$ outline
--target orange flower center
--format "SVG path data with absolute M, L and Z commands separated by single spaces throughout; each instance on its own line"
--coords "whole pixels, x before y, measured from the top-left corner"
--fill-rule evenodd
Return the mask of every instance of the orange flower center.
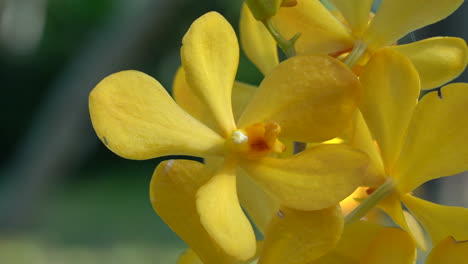
M 267 156 L 270 152 L 279 153 L 286 151 L 286 146 L 282 143 L 277 138 L 281 131 L 280 126 L 276 123 L 273 122 L 266 124 L 257 123 L 249 126 L 244 129 L 240 129 L 233 132 L 226 143 L 228 150 L 236 153 L 245 158 L 252 159 L 258 159 Z

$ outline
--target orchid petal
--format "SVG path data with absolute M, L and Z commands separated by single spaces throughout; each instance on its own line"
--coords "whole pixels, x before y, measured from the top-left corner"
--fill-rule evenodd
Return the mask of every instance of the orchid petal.
M 91 119 L 96 133 L 109 149 L 124 158 L 142 160 L 168 155 L 184 155 L 203 156 L 221 154 L 224 142 L 223 138 L 181 109 L 172 99 L 158 81 L 143 73 L 136 71 L 123 71 L 111 75 L 102 80 L 91 93 L 89 99 L 89 104 Z
M 452 80 L 460 75 L 466 67 L 468 60 L 468 48 L 466 43 L 462 38 L 446 37 L 435 37 L 404 45 L 399 45 L 392 47 L 392 48 L 405 55 L 410 59 L 416 68 L 420 77 L 422 89 L 429 89 L 441 86 L 447 82 Z
M 306 150 L 289 158 L 279 159 L 267 157 L 260 160 L 245 160 L 241 163 L 241 167 L 261 186 L 274 197 L 278 199 L 282 205 L 299 210 L 317 210 L 330 207 L 336 204 L 352 193 L 358 186 L 362 184 L 364 176 L 368 166 L 368 159 L 366 155 L 345 145 L 321 145 Z
M 235 124 L 232 111 L 231 100 L 231 94 L 237 70 L 239 59 L 239 49 L 236 35 L 230 24 L 218 13 L 214 12 L 210 12 L 197 19 L 191 26 L 183 39 L 183 45 L 181 49 L 181 57 L 187 82 L 201 101 L 210 109 L 210 114 L 216 122 L 218 128 L 217 131 L 224 136 L 228 136 L 235 128 Z
M 321 142 L 338 136 L 344 128 L 348 125 L 357 106 L 360 93 L 360 86 L 356 76 L 343 64 L 339 61 L 330 57 L 322 56 L 296 56 L 282 62 L 266 77 L 260 85 L 257 92 L 246 108 L 237 125 L 241 128 L 257 123 L 264 123 L 275 122 L 281 126 L 281 137 L 292 140 L 304 142 Z

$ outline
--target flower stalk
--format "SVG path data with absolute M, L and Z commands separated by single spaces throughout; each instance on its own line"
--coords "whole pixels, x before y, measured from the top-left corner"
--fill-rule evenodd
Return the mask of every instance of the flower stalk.
M 292 38 L 288 40 L 281 35 L 275 28 L 270 18 L 269 18 L 262 21 L 265 26 L 277 43 L 278 45 L 284 53 L 288 58 L 292 57 L 296 55 L 295 44 L 295 43 L 300 36 L 300 33 L 295 34 Z
M 387 181 L 374 191 L 374 192 L 361 202 L 359 206 L 357 207 L 350 213 L 345 217 L 345 225 L 349 225 L 357 221 L 363 217 L 372 209 L 382 200 L 395 191 L 395 183 L 389 178 Z

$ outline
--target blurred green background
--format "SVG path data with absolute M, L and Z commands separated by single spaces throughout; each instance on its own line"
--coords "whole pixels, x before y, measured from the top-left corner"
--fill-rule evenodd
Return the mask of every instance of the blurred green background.
M 166 88 L 170 89 L 173 76 L 180 63 L 179 52 L 182 37 L 192 21 L 206 12 L 214 10 L 224 15 L 237 30 L 241 1 L 139 0 L 0 0 L 0 76 L 2 92 L 0 107 L 1 127 L 0 196 L 0 263 L 174 263 L 185 245 L 162 221 L 153 211 L 148 196 L 148 186 L 153 171 L 159 160 L 131 161 L 120 158 L 109 151 L 99 142 L 92 129 L 87 108 L 87 96 L 97 82 L 113 72 L 128 69 L 137 69 L 156 77 Z M 430 182 L 425 188 L 430 200 L 452 205 L 468 206 L 468 195 L 462 191 L 468 184 L 467 176 L 457 176 L 443 182 Z M 405 40 L 410 41 L 438 35 L 447 35 L 468 38 L 467 3 L 448 19 L 416 32 Z M 242 54 L 238 79 L 258 85 L 262 75 Z M 468 81 L 466 73 L 458 81 Z

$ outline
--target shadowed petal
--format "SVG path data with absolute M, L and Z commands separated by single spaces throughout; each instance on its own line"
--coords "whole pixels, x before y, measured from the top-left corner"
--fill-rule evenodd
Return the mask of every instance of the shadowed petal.
M 274 197 L 278 199 L 282 205 L 299 210 L 316 210 L 331 207 L 351 194 L 357 187 L 363 183 L 368 165 L 368 159 L 366 155 L 345 145 L 321 145 L 306 150 L 289 158 L 279 159 L 269 157 L 254 161 L 246 160 L 242 162 L 241 167 L 260 185 Z

